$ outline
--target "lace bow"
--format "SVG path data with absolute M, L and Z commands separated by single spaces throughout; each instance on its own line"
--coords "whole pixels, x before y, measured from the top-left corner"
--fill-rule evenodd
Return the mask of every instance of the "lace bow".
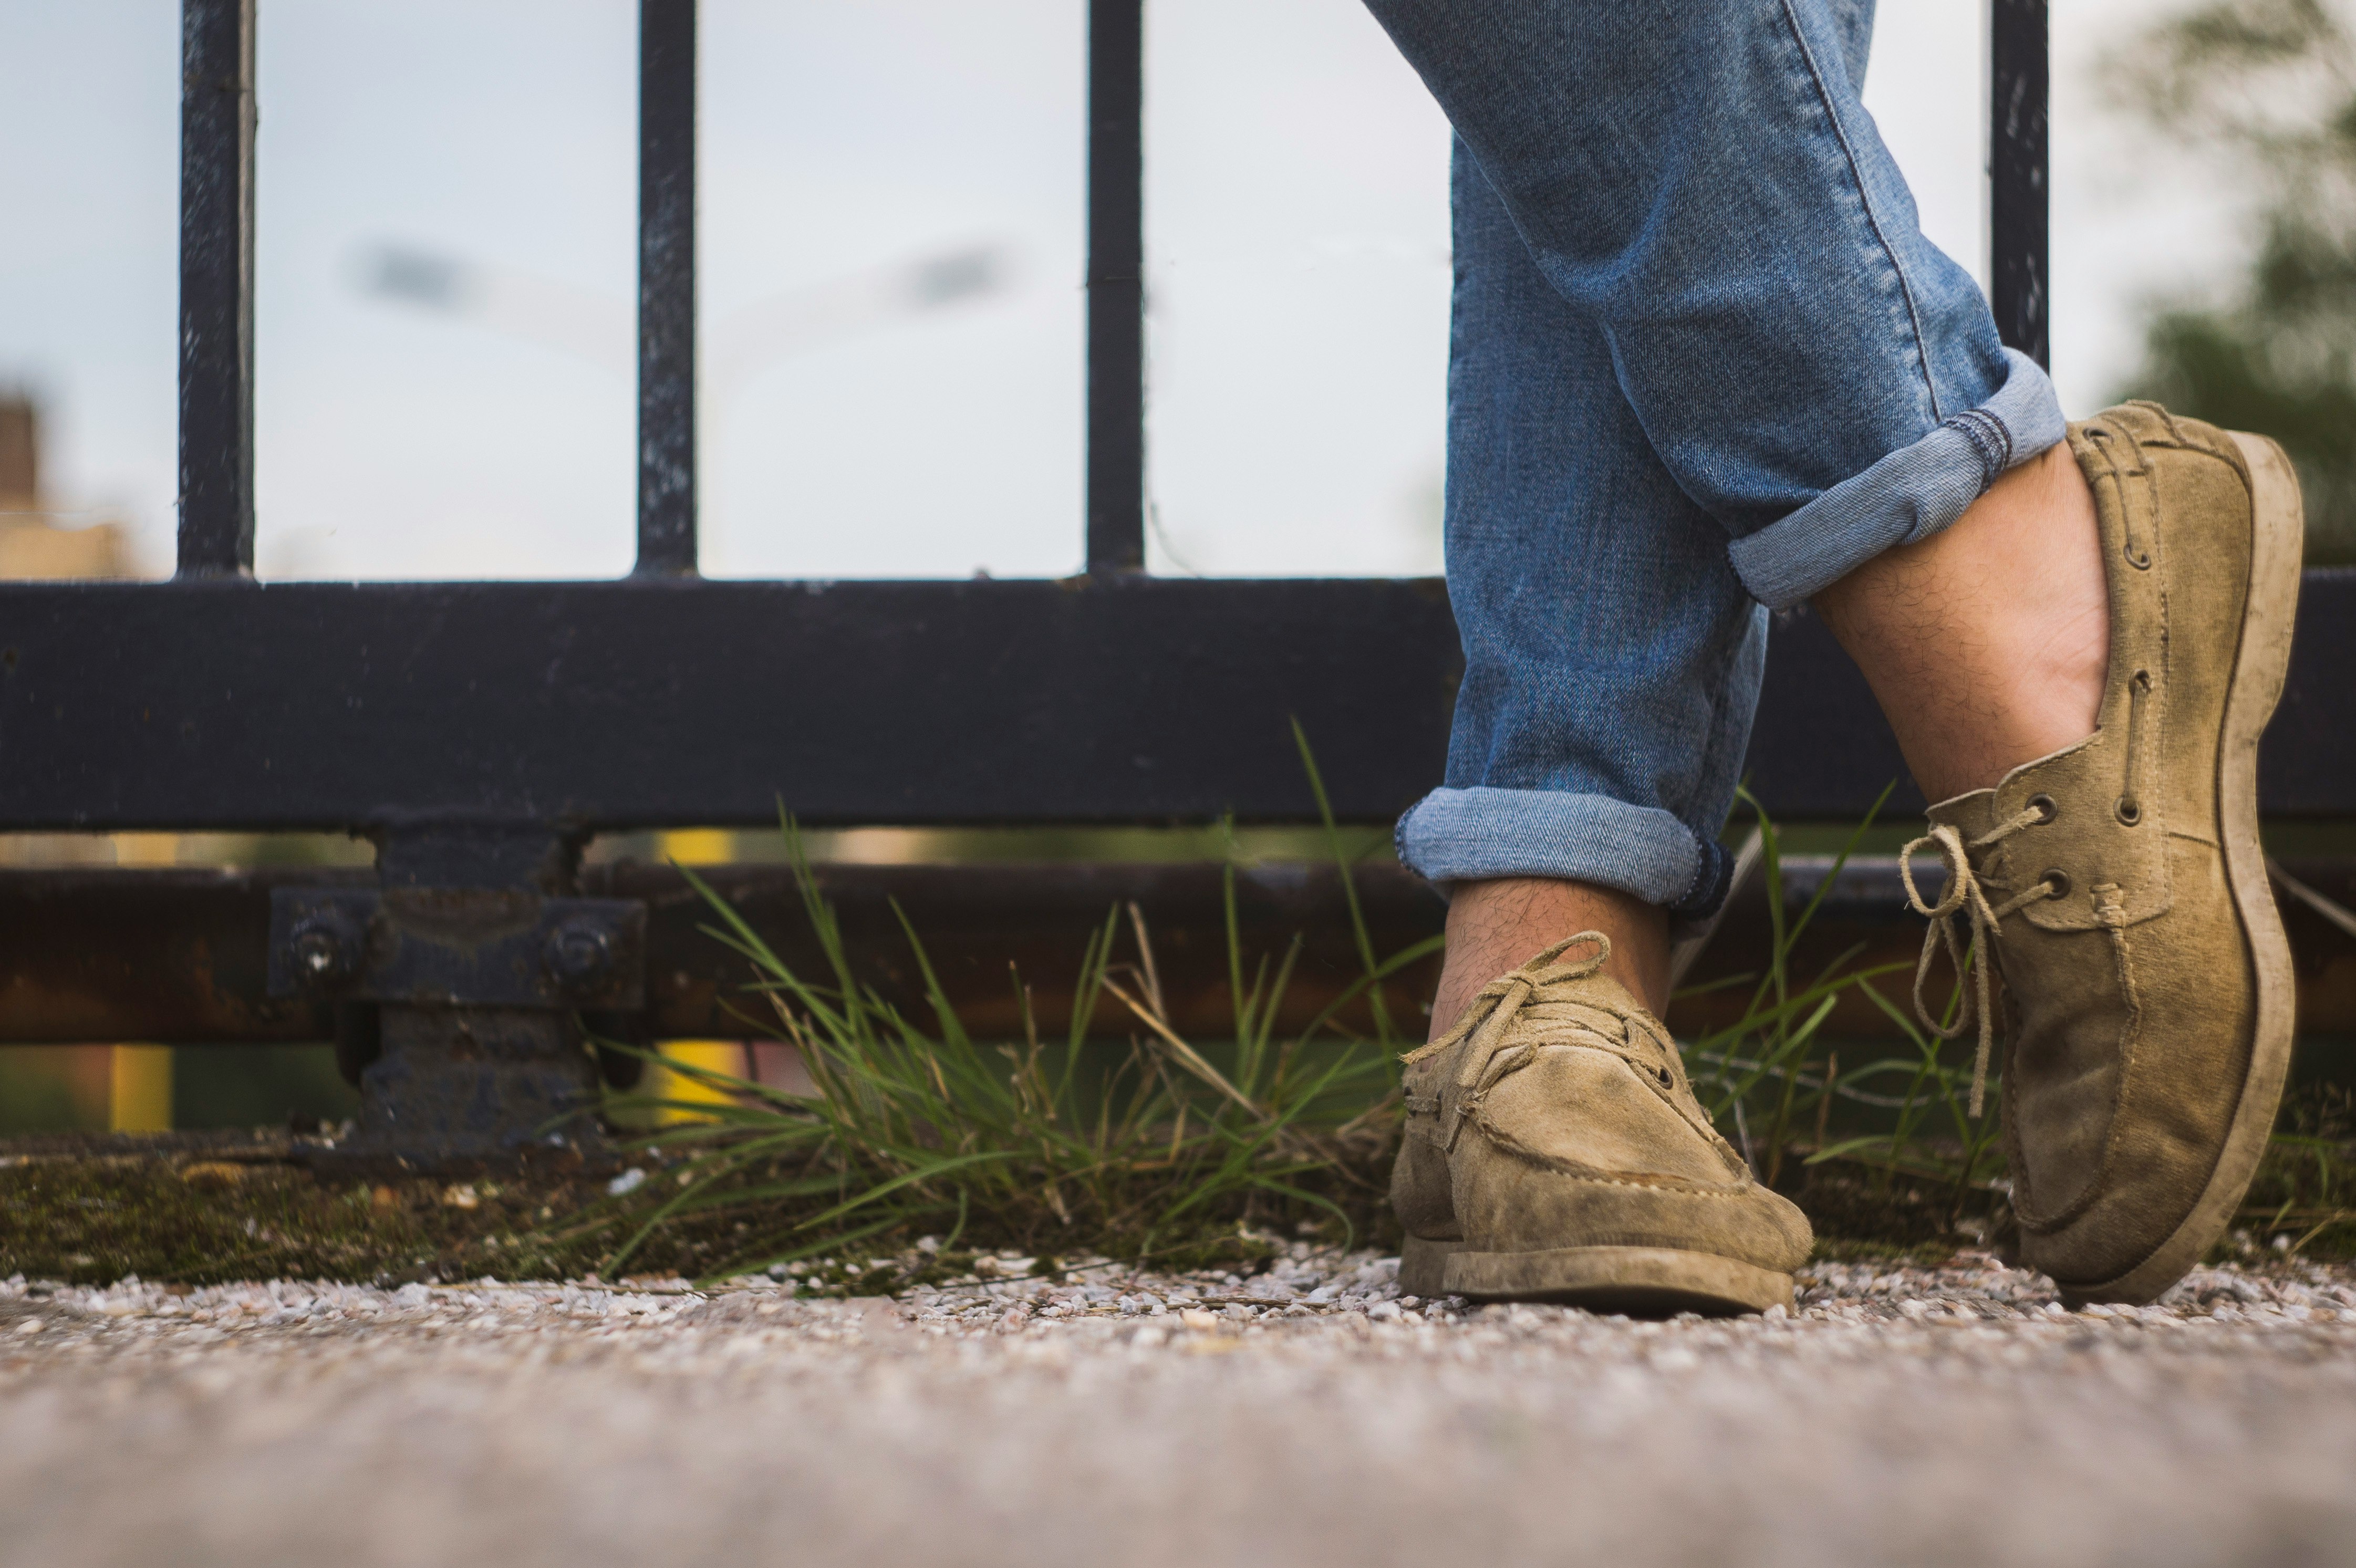
M 1924 1027 L 1940 1039 L 1957 1039 L 1976 1017 L 1978 1030 L 1968 1109 L 1973 1120 L 1982 1115 L 1993 1040 L 1987 940 L 2001 936 L 2000 919 L 2032 902 L 2060 895 L 2050 875 L 2003 904 L 1991 905 L 1969 858 L 2024 828 L 2051 821 L 2051 804 L 2040 796 L 2036 803 L 1985 835 L 1966 842 L 1953 825 L 1935 824 L 1929 834 L 1909 843 L 1901 853 L 1900 871 L 1911 908 L 1930 919 L 1916 972 L 1912 994 L 1916 1014 Z M 1974 983 L 1953 1026 L 1940 1024 L 1925 1001 L 1923 991 L 1934 957 L 1944 943 L 1959 982 L 1969 969 Z M 1937 851 L 1948 877 L 1938 901 L 1930 903 L 1921 896 L 1912 872 L 1912 857 L 1927 848 Z M 1969 922 L 1968 944 L 1958 929 L 1959 917 Z

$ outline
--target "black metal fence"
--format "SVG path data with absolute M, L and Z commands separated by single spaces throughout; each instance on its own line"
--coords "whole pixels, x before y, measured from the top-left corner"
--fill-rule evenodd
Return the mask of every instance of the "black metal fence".
M 179 573 L 169 583 L 0 584 L 0 830 L 345 830 L 376 843 L 376 886 L 275 886 L 265 974 L 222 980 L 310 1016 L 331 1010 L 348 1059 L 368 1064 L 361 1146 L 380 1155 L 446 1160 L 594 1142 L 576 1009 L 627 1016 L 645 1004 L 642 900 L 579 897 L 578 851 L 595 832 L 670 825 L 769 823 L 781 799 L 810 823 L 1118 823 L 1312 818 L 1290 721 L 1312 735 L 1342 818 L 1387 821 L 1439 779 L 1460 654 L 1442 585 L 1430 580 L 1161 580 L 1144 574 L 1142 0 L 1091 0 L 1089 56 L 1086 572 L 1058 582 L 708 582 L 696 574 L 696 0 L 641 0 L 638 563 L 626 579 L 575 583 L 259 584 L 253 580 L 254 0 L 184 0 Z M 1804 614 L 1779 625 L 1749 769 L 1757 792 L 1786 817 L 1858 814 L 1903 767 L 1858 675 Z M 1994 306 L 2008 341 L 2044 360 L 2048 341 L 2045 0 L 1994 0 L 1991 129 Z M 2265 807 L 2276 814 L 2356 815 L 2346 759 L 2356 579 L 2311 573 L 2290 692 L 2265 759 Z

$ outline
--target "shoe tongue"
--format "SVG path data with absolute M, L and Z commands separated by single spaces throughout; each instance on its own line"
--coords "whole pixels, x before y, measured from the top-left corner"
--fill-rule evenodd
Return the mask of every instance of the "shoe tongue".
M 1982 789 L 1954 797 L 1930 806 L 1925 813 L 1933 826 L 1952 826 L 1967 841 L 1987 834 L 1995 825 L 1998 815 L 1996 789 Z

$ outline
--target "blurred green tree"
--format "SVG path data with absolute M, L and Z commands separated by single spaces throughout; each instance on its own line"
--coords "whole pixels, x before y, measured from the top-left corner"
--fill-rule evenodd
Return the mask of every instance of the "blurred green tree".
M 2258 242 L 2249 272 L 2222 303 L 2162 306 L 2147 324 L 2144 360 L 2126 391 L 2206 421 L 2275 436 L 2296 462 L 2306 495 L 2310 564 L 2356 564 L 2356 38 L 2340 6 L 2317 0 L 2224 0 L 2156 26 L 2138 38 L 2116 82 L 2123 105 L 2190 151 L 2218 159 L 2252 194 Z

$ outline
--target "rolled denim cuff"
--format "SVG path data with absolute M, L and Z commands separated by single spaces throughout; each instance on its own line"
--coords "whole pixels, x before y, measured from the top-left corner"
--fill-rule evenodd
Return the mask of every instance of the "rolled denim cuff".
M 2034 360 L 2008 349 L 2008 378 L 1984 404 L 1946 420 L 1915 443 L 1894 452 L 1775 522 L 1732 543 L 1730 553 L 1738 574 L 1753 596 L 1772 609 L 1799 604 L 1887 549 L 1921 541 L 1946 528 L 2006 470 L 2042 453 L 2065 439 L 2066 424 L 2051 382 Z
M 1476 787 L 1436 789 L 1401 817 L 1394 834 L 1400 862 L 1435 884 L 1529 875 L 1577 881 L 1620 889 L 1686 919 L 1708 915 L 1724 898 L 1733 858 L 1721 845 L 1700 837 L 1668 811 L 1589 794 Z

